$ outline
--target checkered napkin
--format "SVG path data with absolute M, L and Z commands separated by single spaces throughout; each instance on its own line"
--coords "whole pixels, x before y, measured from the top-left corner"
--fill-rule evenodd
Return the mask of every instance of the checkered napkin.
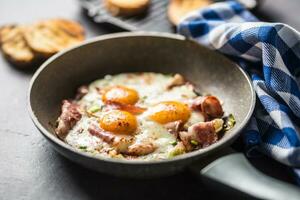
M 178 32 L 186 36 L 194 39 L 200 43 L 227 56 L 240 65 L 243 69 L 247 71 L 251 78 L 258 98 L 256 109 L 250 123 L 243 134 L 247 155 L 252 155 L 258 152 L 266 154 L 280 162 L 293 167 L 293 171 L 298 175 L 298 181 L 300 176 L 300 168 L 297 170 L 300 165 L 300 92 L 299 88 L 300 82 L 300 33 L 286 24 L 261 22 L 240 4 L 234 1 L 229 1 L 221 3 L 217 3 L 203 9 L 191 13 L 182 21 L 178 27 Z

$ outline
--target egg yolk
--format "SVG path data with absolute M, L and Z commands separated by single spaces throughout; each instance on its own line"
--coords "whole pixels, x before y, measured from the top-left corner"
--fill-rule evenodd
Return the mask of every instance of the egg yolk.
M 118 134 L 130 134 L 134 133 L 137 128 L 137 121 L 135 116 L 128 112 L 124 111 L 117 110 L 113 110 L 106 113 L 101 117 L 99 121 L 100 127 L 106 131 Z
M 191 112 L 188 106 L 187 105 L 180 102 L 172 101 L 166 101 L 158 104 L 152 108 L 151 109 L 151 113 L 149 116 L 150 119 L 157 122 L 161 124 L 165 124 L 167 123 L 182 120 L 180 121 L 186 122 L 189 118 L 191 114 Z
M 104 102 L 113 102 L 117 103 L 134 105 L 139 99 L 139 97 L 137 91 L 133 89 L 125 87 L 126 86 L 115 86 L 110 88 L 103 94 L 102 98 Z

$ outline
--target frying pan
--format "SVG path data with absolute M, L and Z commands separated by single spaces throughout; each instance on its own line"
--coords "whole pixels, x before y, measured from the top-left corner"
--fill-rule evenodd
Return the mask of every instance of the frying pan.
M 255 104 L 255 94 L 249 78 L 243 70 L 223 56 L 204 47 L 191 40 L 179 35 L 163 33 L 142 32 L 134 33 L 120 33 L 101 36 L 69 49 L 55 55 L 45 62 L 34 75 L 31 81 L 28 98 L 29 111 L 34 124 L 57 151 L 67 158 L 86 167 L 100 172 L 123 177 L 146 178 L 170 175 L 188 168 L 210 183 L 218 183 L 218 187 L 229 187 L 259 198 L 270 199 L 298 199 L 300 195 L 299 190 L 294 186 L 287 184 L 266 176 L 254 169 L 243 155 L 232 151 L 228 146 L 236 139 L 251 117 Z M 87 84 L 108 74 L 117 74 L 123 72 L 146 72 L 179 73 L 195 84 L 198 91 L 215 95 L 225 102 L 224 110 L 235 115 L 236 123 L 235 127 L 226 133 L 220 141 L 206 148 L 178 156 L 172 159 L 157 161 L 131 161 L 108 158 L 96 158 L 87 153 L 77 151 L 56 137 L 53 126 L 60 113 L 61 100 L 74 97 L 76 89 L 83 84 Z

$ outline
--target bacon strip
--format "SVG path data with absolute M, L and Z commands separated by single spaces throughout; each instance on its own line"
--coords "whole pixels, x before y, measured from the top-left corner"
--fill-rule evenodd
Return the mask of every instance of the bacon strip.
M 126 152 L 129 145 L 131 145 L 134 139 L 132 136 L 124 135 L 119 135 L 102 130 L 102 129 L 95 125 L 91 125 L 88 129 L 88 130 L 90 134 L 100 138 L 105 142 L 109 144 L 113 147 L 116 148 L 117 151 L 122 153 Z
M 132 145 L 128 147 L 128 152 L 127 150 L 126 154 L 136 156 L 146 155 L 151 153 L 155 151 L 157 147 L 151 142 L 146 142 L 144 143 L 137 143 Z
M 64 139 L 68 133 L 75 125 L 81 118 L 82 116 L 79 110 L 79 105 L 73 102 L 67 100 L 63 100 L 62 105 L 62 109 L 61 107 L 62 112 L 59 118 L 58 119 L 58 125 L 55 131 L 59 138 Z
M 125 111 L 129 112 L 133 114 L 140 114 L 144 112 L 145 110 L 146 112 L 146 108 L 139 107 L 134 105 L 124 104 L 113 102 L 108 101 L 106 105 L 107 105 L 107 108 L 105 109 L 109 110 L 116 109 Z
M 105 142 L 115 148 L 118 153 L 122 153 L 128 155 L 134 156 L 138 156 L 145 155 L 151 153 L 156 150 L 157 147 L 151 142 L 137 143 L 133 143 L 134 139 L 134 137 L 126 135 L 119 135 L 102 130 L 102 129 L 95 125 L 91 125 L 88 129 L 88 130 L 90 134 L 100 138 Z

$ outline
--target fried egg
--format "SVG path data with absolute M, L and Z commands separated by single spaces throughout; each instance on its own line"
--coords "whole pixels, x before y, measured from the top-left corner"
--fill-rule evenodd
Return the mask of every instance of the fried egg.
M 119 110 L 112 110 L 103 114 L 101 118 L 99 120 L 100 127 L 104 130 L 115 134 L 132 134 L 136 131 L 137 127 L 137 121 L 136 117 L 132 114 L 128 112 Z
M 178 136 L 165 127 L 171 123 L 180 122 L 186 127 L 205 121 L 205 117 L 201 112 L 191 109 L 191 100 L 198 96 L 194 91 L 194 86 L 188 82 L 171 87 L 174 76 L 155 73 L 127 73 L 115 75 L 108 75 L 101 79 L 92 82 L 88 87 L 88 93 L 76 102 L 80 107 L 81 112 L 83 113 L 81 118 L 69 132 L 64 141 L 81 151 L 84 151 L 100 157 L 116 157 L 120 159 L 137 159 L 142 160 L 167 159 L 178 154 L 184 153 L 184 149 L 178 140 Z M 91 134 L 89 130 L 90 125 L 96 127 L 99 134 Z M 124 138 L 129 138 L 128 143 L 124 142 L 121 149 L 119 143 Z

